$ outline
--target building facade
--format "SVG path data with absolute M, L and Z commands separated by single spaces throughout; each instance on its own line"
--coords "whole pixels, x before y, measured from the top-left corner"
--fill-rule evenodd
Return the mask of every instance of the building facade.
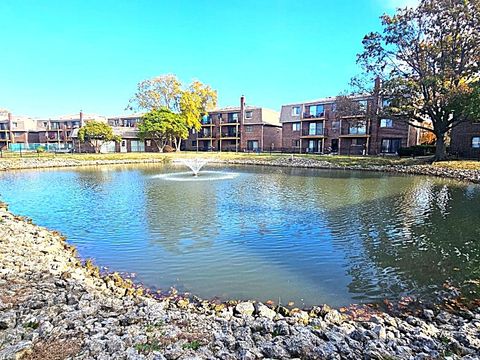
M 265 108 L 245 105 L 245 99 L 242 95 L 239 107 L 229 107 L 215 110 L 210 112 L 201 119 L 201 128 L 199 131 L 191 130 L 188 138 L 185 142 L 185 149 L 191 151 L 232 151 L 243 152 L 250 151 L 254 152 L 271 151 L 278 151 L 281 149 L 282 127 L 279 121 L 279 113 L 275 111 Z
M 480 159 L 480 122 L 464 122 L 459 124 L 452 129 L 451 134 L 450 152 L 454 155 L 464 158 L 476 159 Z
M 282 106 L 280 118 L 283 128 L 282 146 L 284 151 L 302 153 L 326 153 L 346 155 L 364 155 L 395 154 L 400 147 L 405 147 L 417 144 L 418 140 L 418 131 L 404 121 L 382 118 L 376 115 L 381 104 L 377 97 L 368 95 L 349 97 L 345 99 L 350 103 L 348 111 L 340 107 L 339 98 L 335 97 L 324 98 L 309 102 L 295 103 Z

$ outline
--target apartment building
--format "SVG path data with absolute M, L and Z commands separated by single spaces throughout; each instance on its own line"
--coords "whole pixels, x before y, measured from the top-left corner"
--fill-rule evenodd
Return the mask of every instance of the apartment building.
M 239 107 L 228 107 L 215 110 L 210 112 L 201 119 L 201 131 L 191 130 L 188 138 L 185 142 L 185 149 L 191 151 L 274 151 L 281 149 L 281 139 L 282 129 L 279 119 L 279 113 L 273 110 L 259 107 L 245 105 L 245 97 L 241 96 Z
M 344 101 L 349 101 L 349 111 L 340 108 L 340 98 L 330 97 L 307 102 L 295 103 L 282 106 L 280 118 L 283 127 L 282 138 L 282 147 L 284 151 L 303 153 L 329 153 L 345 155 L 364 155 L 395 154 L 400 147 L 415 145 L 418 140 L 418 131 L 403 121 L 377 117 L 379 107 L 383 105 L 376 96 L 369 95 L 346 97 Z
M 480 159 L 480 122 L 465 122 L 457 125 L 451 131 L 451 135 L 450 152 L 453 154 L 463 158 Z
M 0 114 L 0 149 L 14 148 L 15 149 L 24 149 L 32 140 L 36 131 L 36 123 L 34 119 L 24 116 L 14 116 L 10 113 Z

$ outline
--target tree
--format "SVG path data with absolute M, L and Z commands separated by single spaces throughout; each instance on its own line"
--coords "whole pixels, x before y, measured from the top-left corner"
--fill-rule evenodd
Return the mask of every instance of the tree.
M 113 141 L 120 142 L 121 140 L 120 136 L 114 134 L 111 126 L 106 123 L 98 121 L 88 121 L 85 125 L 80 128 L 78 132 L 78 136 L 80 141 L 89 143 L 94 149 L 95 153 L 99 153 L 101 146 L 105 143 Z
M 197 80 L 194 80 L 187 89 L 183 90 L 180 99 L 180 110 L 185 119 L 188 128 L 194 128 L 198 130 L 201 128 L 201 124 L 200 120 L 203 115 L 205 115 L 216 106 L 217 100 L 217 93 L 209 86 L 204 84 Z
M 179 103 L 182 91 L 181 88 L 181 83 L 174 74 L 166 74 L 150 79 L 144 80 L 137 84 L 137 90 L 133 97 L 129 101 L 127 108 L 127 110 L 145 110 L 149 111 L 154 110 L 158 110 L 164 107 L 174 112 L 179 112 L 180 108 Z
M 151 112 L 154 110 L 168 110 L 172 113 L 177 115 L 176 120 L 177 124 L 183 123 L 187 130 L 187 137 L 179 136 L 185 133 L 179 127 L 177 135 L 166 141 L 172 141 L 179 152 L 182 139 L 188 138 L 188 130 L 195 128 L 198 130 L 201 128 L 200 118 L 216 106 L 217 98 L 217 93 L 209 86 L 195 80 L 185 89 L 175 75 L 167 74 L 140 82 L 137 86 L 137 91 L 134 96 L 130 99 L 127 109 L 145 110 Z
M 414 126 L 433 133 L 436 138 L 436 147 L 435 160 L 444 160 L 446 156 L 446 136 L 452 128 L 465 121 L 473 121 L 480 118 L 480 93 L 479 89 L 480 65 L 480 0 L 422 0 L 417 8 L 398 9 L 394 16 L 385 15 L 381 16 L 383 29 L 382 33 L 374 32 L 365 36 L 363 40 L 364 51 L 357 56 L 357 61 L 372 78 L 380 77 L 383 82 L 381 95 L 391 100 L 383 109 L 383 115 L 403 120 Z M 431 128 L 421 124 L 425 121 L 431 122 Z
M 173 142 L 178 151 L 181 143 L 176 139 L 184 139 L 188 137 L 188 129 L 181 114 L 177 114 L 165 107 L 160 107 L 162 108 L 152 110 L 143 116 L 141 121 L 138 126 L 140 139 L 151 139 L 157 147 L 159 152 L 163 152 L 164 148 L 169 142 Z

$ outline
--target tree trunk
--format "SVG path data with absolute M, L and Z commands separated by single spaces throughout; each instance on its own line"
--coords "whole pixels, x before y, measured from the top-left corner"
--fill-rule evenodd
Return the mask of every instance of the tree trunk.
M 175 138 L 175 143 L 176 151 L 179 152 L 180 152 L 181 143 L 182 139 L 180 138 L 176 139 L 178 138 Z
M 435 157 L 434 161 L 442 161 L 446 160 L 447 157 L 446 150 L 445 138 L 445 134 L 436 134 L 436 142 Z

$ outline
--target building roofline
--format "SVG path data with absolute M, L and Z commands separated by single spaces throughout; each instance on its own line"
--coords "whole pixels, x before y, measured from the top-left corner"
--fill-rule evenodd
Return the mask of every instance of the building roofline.
M 282 107 L 286 106 L 290 106 L 306 104 L 323 103 L 327 104 L 332 103 L 334 103 L 338 97 L 343 95 L 339 95 L 337 96 L 333 96 L 315 99 L 314 100 L 295 102 L 293 103 L 283 104 Z M 374 96 L 371 94 L 362 94 L 360 95 L 347 95 L 347 97 L 354 100 L 368 98 Z

